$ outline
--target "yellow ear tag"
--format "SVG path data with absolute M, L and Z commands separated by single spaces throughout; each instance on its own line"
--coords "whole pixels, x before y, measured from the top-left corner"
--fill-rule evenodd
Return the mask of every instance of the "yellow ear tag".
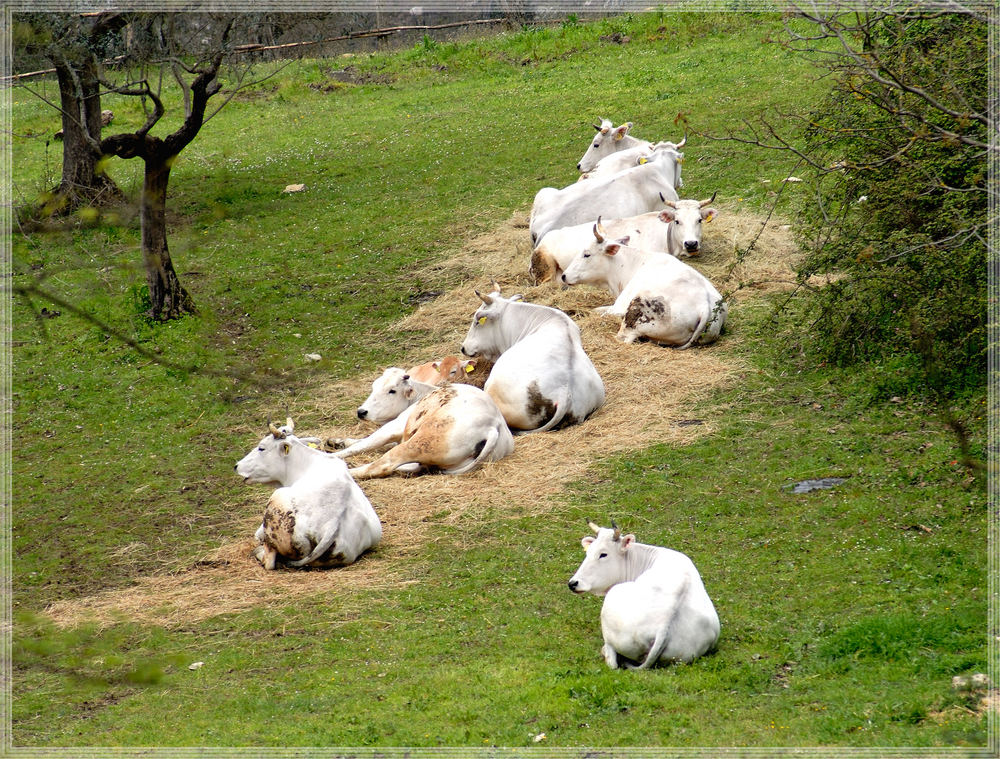
M 308 447 L 315 449 L 318 449 L 319 446 L 316 443 L 311 442 L 307 443 Z
M 483 325 L 487 322 L 487 316 L 483 316 L 478 319 L 478 324 Z
M 710 223 L 714 218 L 715 214 L 711 214 L 704 219 L 705 223 Z
M 644 157 L 640 157 L 638 162 L 640 166 L 641 165 L 648 163 L 648 159 Z
M 474 366 L 470 365 L 465 366 L 465 372 L 468 373 L 472 373 L 474 370 Z

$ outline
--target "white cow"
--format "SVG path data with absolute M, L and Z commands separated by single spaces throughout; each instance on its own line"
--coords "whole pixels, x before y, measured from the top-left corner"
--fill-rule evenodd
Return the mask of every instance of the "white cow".
M 576 168 L 582 173 L 592 171 L 600 160 L 616 152 L 636 148 L 651 149 L 651 143 L 634 137 L 628 134 L 633 122 L 627 122 L 615 128 L 611 121 L 603 118 L 600 125 L 593 124 L 597 134 L 585 153 L 578 163 Z
M 400 368 L 390 367 L 373 384 L 373 392 L 358 410 L 358 417 L 385 424 L 363 440 L 330 440 L 332 446 L 347 444 L 347 448 L 334 452 L 334 457 L 347 458 L 367 450 L 393 446 L 382 457 L 368 465 L 348 470 L 357 480 L 388 476 L 396 471 L 411 472 L 427 469 L 440 470 L 447 474 L 459 474 L 471 471 L 487 460 L 498 460 L 513 452 L 513 438 L 496 404 L 484 391 L 471 385 L 447 383 L 441 386 L 415 382 Z
M 379 543 L 382 535 L 381 524 L 369 500 L 349 474 L 344 462 L 308 445 L 293 434 L 294 427 L 290 418 L 282 428 L 269 423 L 269 434 L 235 466 L 236 471 L 246 482 L 281 485 L 272 494 L 265 509 L 261 526 L 255 534 L 258 545 L 254 554 L 267 570 L 274 569 L 279 555 L 291 567 L 313 566 L 324 567 L 351 564 L 365 551 Z
M 604 385 L 591 360 L 583 350 L 579 327 L 564 313 L 555 308 L 519 301 L 520 295 L 504 299 L 497 290 L 488 295 L 476 294 L 482 301 L 461 349 L 463 355 L 494 357 L 495 363 L 484 389 L 494 400 L 511 428 L 523 432 L 547 431 L 562 423 L 569 424 L 581 422 L 603 404 L 605 397 Z
M 595 177 L 610 175 L 645 162 L 656 149 L 667 148 L 677 151 L 680 156 L 675 179 L 675 189 L 679 190 L 683 185 L 681 170 L 683 162 L 683 153 L 679 152 L 686 142 L 686 137 L 679 144 L 668 141 L 662 141 L 650 147 L 640 146 L 615 152 L 601 159 L 593 169 L 580 175 L 579 182 Z
M 696 343 L 707 344 L 717 339 L 726 319 L 728 308 L 718 291 L 701 273 L 667 253 L 642 251 L 629 247 L 627 238 L 616 240 L 606 239 L 599 224 L 593 226 L 594 241 L 572 261 L 561 277 L 562 282 L 569 285 L 582 283 L 605 286 L 616 299 L 613 305 L 598 308 L 597 312 L 621 318 L 622 322 L 617 338 L 629 344 L 640 338 L 685 349 Z
M 666 210 L 658 212 L 651 212 L 628 218 L 607 221 L 602 224 L 608 238 L 628 238 L 631 247 L 648 252 L 667 252 L 676 257 L 694 256 L 700 252 L 702 225 L 711 221 L 717 213 L 714 208 L 704 208 L 714 200 L 715 195 L 708 201 L 687 200 L 665 201 Z M 537 284 L 558 278 L 577 255 L 594 243 L 593 222 L 550 230 L 532 251 L 529 273 Z
M 716 193 L 710 199 L 701 201 L 686 199 L 676 201 L 664 200 L 666 209 L 659 214 L 659 219 L 667 224 L 669 232 L 668 246 L 663 249 L 675 256 L 694 256 L 700 254 L 703 223 L 710 223 L 717 214 L 717 210 L 708 206 L 715 201 Z
M 601 613 L 601 624 L 604 643 L 602 653 L 609 667 L 616 669 L 620 667 L 646 669 L 661 661 L 691 662 L 716 647 L 720 632 L 719 618 L 698 571 L 687 555 L 668 548 L 637 543 L 633 534 L 622 535 L 613 521 L 611 529 L 588 523 L 597 535 L 581 539 L 587 556 L 567 585 L 576 594 L 605 595 Z
M 534 198 L 529 224 L 533 247 L 551 230 L 591 221 L 600 216 L 607 218 L 626 218 L 662 208 L 664 199 L 675 200 L 679 199 L 675 187 L 680 155 L 676 150 L 661 148 L 652 152 L 646 162 L 609 176 L 594 178 L 559 189 L 549 187 L 540 189 Z

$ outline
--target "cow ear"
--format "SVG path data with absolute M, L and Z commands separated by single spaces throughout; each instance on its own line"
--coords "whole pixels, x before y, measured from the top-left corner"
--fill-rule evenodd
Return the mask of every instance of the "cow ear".
M 629 122 L 620 126 L 615 130 L 614 137 L 614 141 L 619 141 L 626 135 L 628 131 L 631 126 L 631 122 Z
M 605 245 L 603 249 L 604 254 L 610 256 L 615 256 L 619 251 L 621 247 L 620 242 L 613 242 Z
M 620 550 L 624 553 L 628 548 L 631 545 L 635 542 L 635 538 L 634 534 L 628 534 L 621 537 L 621 541 Z
M 707 223 L 712 221 L 716 214 L 716 209 L 712 208 L 704 209 L 702 211 L 703 222 Z
M 675 217 L 675 212 L 671 209 L 667 209 L 661 211 L 658 215 L 658 217 L 661 222 L 668 223 L 673 221 Z
M 281 454 L 286 456 L 290 453 L 291 447 L 290 442 L 284 441 L 281 445 L 279 450 Z
M 581 539 L 581 544 L 586 551 L 590 545 L 595 540 L 595 536 L 586 536 Z
M 435 361 L 437 362 L 432 362 L 432 367 L 435 371 L 439 371 L 441 363 L 440 361 Z

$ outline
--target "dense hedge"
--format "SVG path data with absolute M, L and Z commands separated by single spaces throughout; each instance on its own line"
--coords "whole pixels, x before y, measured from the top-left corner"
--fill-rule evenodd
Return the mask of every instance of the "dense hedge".
M 856 27 L 857 59 L 840 55 L 826 59 L 837 81 L 825 105 L 812 116 L 806 152 L 818 166 L 818 193 L 803 211 L 803 235 L 809 253 L 799 272 L 804 283 L 815 274 L 832 274 L 832 284 L 810 290 L 811 338 L 806 350 L 814 357 L 841 365 L 863 362 L 887 362 L 900 378 L 892 392 L 908 390 L 952 397 L 986 384 L 987 205 L 988 150 L 973 143 L 989 141 L 988 128 L 977 116 L 987 113 L 987 24 L 969 16 L 945 15 L 933 17 L 885 17 Z M 895 83 L 917 88 L 928 96 L 902 90 Z M 892 84 L 879 83 L 873 73 Z

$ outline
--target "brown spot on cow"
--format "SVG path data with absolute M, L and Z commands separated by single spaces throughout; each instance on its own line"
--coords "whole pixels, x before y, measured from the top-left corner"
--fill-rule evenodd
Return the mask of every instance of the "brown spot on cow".
M 538 426 L 541 426 L 555 415 L 557 408 L 556 404 L 543 396 L 538 385 L 537 381 L 531 383 L 527 390 L 527 414 L 538 421 Z
M 542 253 L 537 249 L 532 252 L 529 269 L 529 274 L 532 278 L 535 284 L 540 284 L 554 278 L 556 273 L 556 267 L 554 262 L 551 257 Z
M 633 330 L 637 324 L 649 323 L 663 316 L 667 311 L 667 306 L 662 298 L 643 299 L 637 295 L 629 305 L 623 320 L 624 326 Z
M 264 538 L 264 543 L 278 552 L 282 557 L 292 560 L 302 558 L 302 554 L 294 544 L 292 540 L 296 521 L 294 513 L 280 505 L 276 504 L 272 501 L 268 503 L 263 516 Z

